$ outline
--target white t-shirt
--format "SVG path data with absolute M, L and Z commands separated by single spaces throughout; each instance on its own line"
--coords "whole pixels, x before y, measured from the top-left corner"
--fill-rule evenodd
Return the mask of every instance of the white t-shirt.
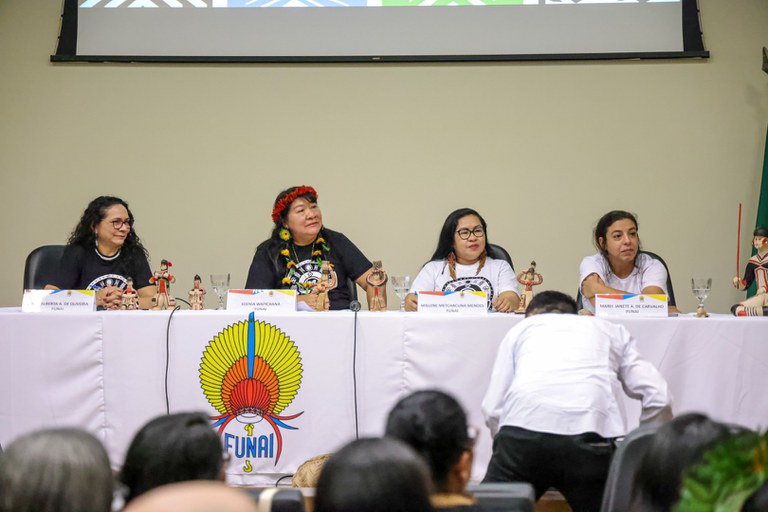
M 668 276 L 666 269 L 660 261 L 642 253 L 638 256 L 636 266 L 630 275 L 623 279 L 619 278 L 611 271 L 608 263 L 601 254 L 597 254 L 585 257 L 582 261 L 580 267 L 580 291 L 583 281 L 591 274 L 597 274 L 607 286 L 633 294 L 641 293 L 644 288 L 654 286 L 661 288 L 665 294 L 668 293 L 666 287 Z M 588 299 L 584 298 L 583 303 L 584 308 L 594 313 L 594 307 Z
M 514 426 L 538 432 L 571 435 L 594 432 L 608 439 L 627 434 L 626 412 L 623 407 L 622 394 L 641 401 L 642 409 L 640 421 L 652 420 L 671 405 L 671 397 L 665 380 L 654 366 L 640 355 L 630 334 L 623 326 L 598 318 L 569 314 L 549 313 L 528 317 L 509 331 L 501 343 L 495 362 L 488 389 L 482 403 L 484 418 L 494 436 L 502 426 Z
M 486 258 L 483 268 L 477 273 L 479 262 L 469 265 L 463 265 L 456 262 L 455 268 L 457 280 L 452 280 L 446 260 L 436 261 L 431 261 L 425 264 L 414 280 L 409 292 L 414 293 L 422 291 L 459 291 L 468 290 L 485 292 L 487 296 L 489 309 L 492 309 L 492 301 L 500 294 L 507 291 L 513 291 L 519 295 L 519 287 L 514 272 L 508 262 L 490 258 Z

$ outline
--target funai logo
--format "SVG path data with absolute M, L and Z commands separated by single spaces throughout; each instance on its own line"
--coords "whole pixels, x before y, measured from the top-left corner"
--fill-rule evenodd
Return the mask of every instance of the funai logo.
M 282 440 L 281 429 L 297 429 L 285 423 L 303 414 L 280 415 L 292 402 L 300 388 L 303 370 L 299 351 L 292 340 L 276 326 L 255 320 L 252 312 L 247 320 L 227 326 L 209 342 L 204 351 L 199 371 L 202 389 L 209 402 L 220 414 L 211 418 L 223 439 L 224 448 L 244 464 L 243 469 L 246 473 L 253 470 L 251 459 L 273 459 L 276 466 L 282 451 Z M 233 428 L 232 419 L 242 426 L 242 432 L 237 428 Z

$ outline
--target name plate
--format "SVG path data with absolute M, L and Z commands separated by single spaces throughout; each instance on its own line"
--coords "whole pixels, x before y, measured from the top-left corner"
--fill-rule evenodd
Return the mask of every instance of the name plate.
M 227 297 L 227 310 L 245 310 L 263 312 L 292 312 L 296 311 L 296 291 L 288 289 L 260 290 L 259 289 L 229 289 Z
M 596 316 L 664 317 L 668 317 L 668 300 L 666 295 L 621 294 L 597 294 L 595 297 L 595 312 Z
M 456 314 L 471 315 L 486 315 L 488 311 L 488 307 L 487 296 L 485 292 L 464 290 L 466 291 L 446 292 L 432 292 L 428 291 L 422 292 L 418 292 L 418 304 L 417 311 L 422 312 Z
M 24 290 L 22 305 L 22 312 L 55 312 L 64 311 L 73 312 L 96 311 L 95 290 Z

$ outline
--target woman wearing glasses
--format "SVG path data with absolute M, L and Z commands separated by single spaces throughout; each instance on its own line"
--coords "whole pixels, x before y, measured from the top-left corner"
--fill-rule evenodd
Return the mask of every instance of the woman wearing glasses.
M 520 301 L 516 277 L 509 263 L 505 261 L 487 257 L 486 247 L 487 241 L 487 226 L 485 220 L 474 209 L 462 208 L 451 213 L 445 221 L 439 236 L 437 247 L 430 261 L 426 263 L 414 280 L 406 300 L 406 310 L 414 312 L 417 308 L 417 291 L 461 291 L 466 290 L 486 292 L 489 309 L 500 312 L 511 313 L 517 309 Z
M 132 278 L 137 287 L 140 307 L 149 309 L 154 290 L 149 280 L 152 275 L 147 258 L 147 252 L 133 228 L 134 218 L 125 201 L 117 197 L 101 196 L 92 201 L 85 210 L 79 222 L 70 236 L 62 257 L 58 276 L 53 282 L 46 285 L 45 289 L 90 289 L 96 291 L 96 303 L 99 308 L 110 309 L 118 309 L 121 303 L 122 293 L 127 285 L 128 278 Z

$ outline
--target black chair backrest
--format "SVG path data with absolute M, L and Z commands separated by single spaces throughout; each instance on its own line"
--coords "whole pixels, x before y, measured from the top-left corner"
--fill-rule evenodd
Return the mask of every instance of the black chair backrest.
M 507 261 L 510 265 L 514 272 L 514 266 L 510 254 L 502 247 L 498 245 L 489 243 L 486 246 L 486 251 L 488 256 L 494 259 L 503 260 Z
M 660 261 L 663 265 L 667 272 L 668 276 L 666 284 L 668 299 L 668 306 L 676 306 L 676 303 L 672 283 L 671 275 L 668 267 L 666 263 L 662 257 L 652 252 L 643 250 L 639 252 L 646 254 L 652 258 Z
M 667 265 L 663 258 L 653 252 L 642 250 L 640 252 L 648 255 L 648 256 L 661 262 L 665 268 L 668 276 L 666 284 L 668 300 L 668 306 L 676 306 L 676 302 L 670 273 Z M 583 309 L 583 299 L 580 284 L 576 296 L 577 307 L 579 310 Z
M 491 482 L 491 483 L 469 484 L 468 491 L 474 495 L 481 509 L 502 511 L 509 512 L 533 512 L 535 508 L 535 495 L 534 490 L 531 484 L 523 482 Z
M 625 512 L 630 509 L 634 479 L 641 460 L 651 442 L 658 425 L 645 425 L 636 429 L 619 442 L 611 463 L 602 501 L 601 512 Z
M 259 511 L 270 512 L 305 512 L 305 502 L 303 494 L 299 489 L 287 488 L 268 488 L 266 489 L 250 489 L 246 491 L 256 500 L 259 505 Z
M 46 284 L 50 284 L 59 271 L 60 260 L 64 250 L 65 245 L 46 245 L 34 249 L 26 258 L 23 283 L 23 289 L 42 289 Z

